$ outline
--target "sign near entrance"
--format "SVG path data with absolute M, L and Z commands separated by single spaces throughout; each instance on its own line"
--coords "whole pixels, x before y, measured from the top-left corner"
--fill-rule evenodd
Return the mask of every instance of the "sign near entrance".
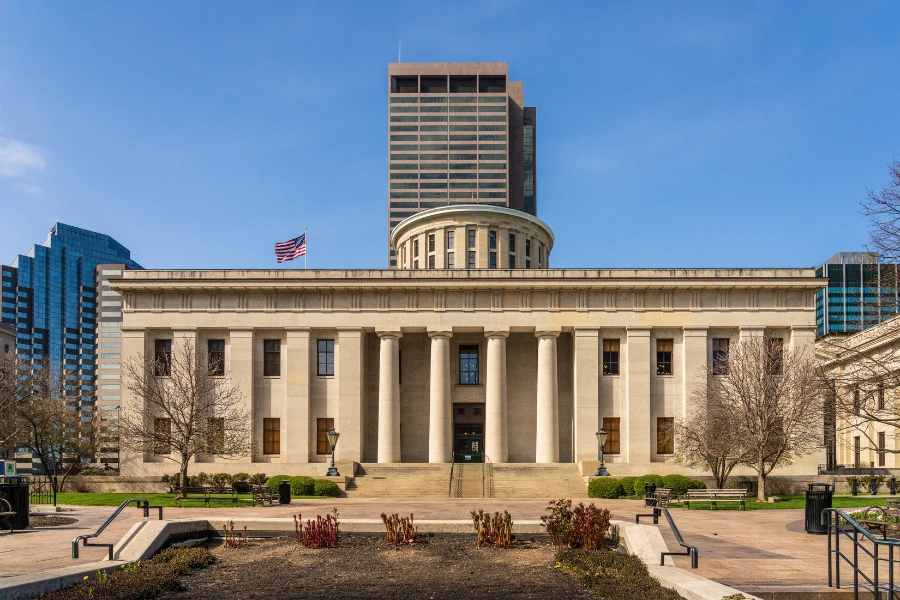
M 465 461 L 470 461 L 472 460 L 472 456 L 470 455 L 465 455 L 464 458 Z

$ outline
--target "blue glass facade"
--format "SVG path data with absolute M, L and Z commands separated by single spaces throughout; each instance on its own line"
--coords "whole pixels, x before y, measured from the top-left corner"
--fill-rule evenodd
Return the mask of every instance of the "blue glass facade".
M 816 294 L 816 313 L 817 335 L 852 333 L 863 330 L 895 315 L 900 304 L 897 292 L 898 264 L 879 264 L 877 256 L 870 253 L 857 253 L 845 252 L 836 255 L 815 270 L 817 276 L 827 279 L 827 285 Z
M 16 352 L 19 357 L 30 362 L 34 368 L 40 368 L 45 356 L 54 368 L 64 365 L 80 377 L 83 400 L 89 400 L 94 392 L 98 342 L 98 307 L 96 267 L 101 264 L 120 263 L 132 269 L 142 269 L 140 265 L 131 260 L 129 250 L 108 236 L 57 222 L 43 244 L 34 246 L 27 254 L 18 256 L 11 266 L 0 266 L 0 289 L 2 293 L 1 321 L 16 328 Z

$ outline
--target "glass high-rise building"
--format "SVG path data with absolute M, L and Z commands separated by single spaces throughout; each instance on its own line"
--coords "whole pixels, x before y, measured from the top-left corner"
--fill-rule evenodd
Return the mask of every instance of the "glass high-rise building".
M 508 80 L 508 63 L 390 63 L 388 76 L 389 116 L 389 187 L 388 234 L 402 220 L 423 210 L 455 204 L 488 204 L 516 209 L 537 216 L 536 173 L 536 108 L 524 106 L 524 83 Z M 389 267 L 397 268 L 396 250 L 389 248 Z
M 863 330 L 897 314 L 900 298 L 898 294 L 898 265 L 881 263 L 877 254 L 866 252 L 840 252 L 815 269 L 816 275 L 827 279 L 827 285 L 816 294 L 816 313 L 817 335 L 853 333 Z
M 129 250 L 109 236 L 57 222 L 51 230 L 43 244 L 33 246 L 27 254 L 19 255 L 10 266 L 0 266 L 0 289 L 2 293 L 1 321 L 16 328 L 15 351 L 18 357 L 30 363 L 33 368 L 42 368 L 45 358 L 52 369 L 63 365 L 81 379 L 82 401 L 91 402 L 96 392 L 98 358 L 101 344 L 99 323 L 103 314 L 116 313 L 121 323 L 121 298 L 101 297 L 98 290 L 103 287 L 104 276 L 97 266 L 113 264 L 129 269 L 143 268 L 131 259 Z M 107 305 L 116 301 L 117 307 Z

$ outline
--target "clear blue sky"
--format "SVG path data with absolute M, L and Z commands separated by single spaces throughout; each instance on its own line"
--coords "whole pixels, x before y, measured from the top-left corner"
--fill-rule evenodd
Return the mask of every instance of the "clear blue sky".
M 274 268 L 273 244 L 310 229 L 310 267 L 385 267 L 387 192 L 387 63 L 397 60 L 398 41 L 402 40 L 404 61 L 508 61 L 511 78 L 524 81 L 526 104 L 538 109 L 538 212 L 556 232 L 553 267 L 812 266 L 838 251 L 862 249 L 868 236 L 857 204 L 867 190 L 886 183 L 886 164 L 900 155 L 900 2 L 879 2 L 467 2 L 12 2 L 0 0 L 0 262 L 5 264 L 43 238 L 56 220 L 110 234 L 131 249 L 134 259 L 149 268 Z

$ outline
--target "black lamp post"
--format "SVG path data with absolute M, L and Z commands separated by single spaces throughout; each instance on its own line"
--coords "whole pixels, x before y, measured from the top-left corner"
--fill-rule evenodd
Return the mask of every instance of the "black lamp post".
M 326 475 L 329 477 L 335 477 L 340 475 L 335 466 L 335 457 L 334 459 L 335 448 L 340 434 L 333 428 L 326 433 L 327 441 L 331 449 L 331 465 Z
M 603 450 L 608 434 L 602 427 L 600 431 L 596 432 L 597 439 L 600 446 L 600 464 L 595 474 L 596 477 L 605 476 L 609 476 L 609 473 L 606 469 L 604 463 L 604 455 Z

